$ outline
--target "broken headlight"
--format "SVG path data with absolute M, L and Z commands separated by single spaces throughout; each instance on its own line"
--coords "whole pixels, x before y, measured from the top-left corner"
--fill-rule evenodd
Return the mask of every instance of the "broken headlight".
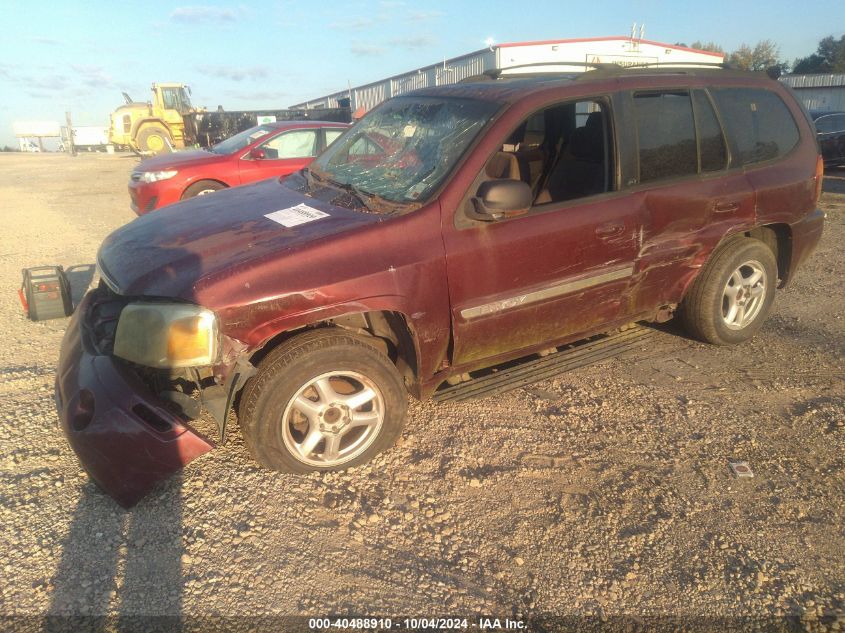
M 214 365 L 218 360 L 220 347 L 217 318 L 213 312 L 207 309 L 188 304 L 137 302 L 126 305 L 120 314 L 115 337 L 114 354 L 128 361 L 155 368 L 176 368 Z

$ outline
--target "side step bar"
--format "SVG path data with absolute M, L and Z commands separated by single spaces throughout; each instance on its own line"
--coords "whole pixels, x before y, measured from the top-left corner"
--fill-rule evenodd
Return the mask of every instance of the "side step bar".
M 452 386 L 446 384 L 435 392 L 432 398 L 435 402 L 461 401 L 492 396 L 553 377 L 570 370 L 590 365 L 624 353 L 645 344 L 655 336 L 654 331 L 641 325 L 626 330 L 597 336 L 572 344 L 560 347 L 557 352 L 541 357 L 534 355 L 475 373 L 471 380 Z

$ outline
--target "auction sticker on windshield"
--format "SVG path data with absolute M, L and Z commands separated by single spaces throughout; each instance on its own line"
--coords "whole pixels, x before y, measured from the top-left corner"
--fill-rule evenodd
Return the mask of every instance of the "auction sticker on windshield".
M 302 203 L 293 207 L 276 211 L 265 215 L 265 217 L 286 227 L 292 227 L 314 221 L 325 217 L 329 217 L 329 214 L 309 206 L 306 204 Z

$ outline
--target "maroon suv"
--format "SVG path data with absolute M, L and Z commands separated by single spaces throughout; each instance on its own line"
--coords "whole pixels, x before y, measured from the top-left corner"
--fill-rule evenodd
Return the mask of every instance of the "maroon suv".
M 754 335 L 771 309 L 776 287 L 786 284 L 820 240 L 824 215 L 816 209 L 823 170 L 811 121 L 790 92 L 765 76 L 719 69 L 601 69 L 570 76 L 481 76 L 459 84 L 422 90 L 382 103 L 306 168 L 291 176 L 188 200 L 135 220 L 107 237 L 98 256 L 101 285 L 86 296 L 67 328 L 56 382 L 61 426 L 91 477 L 123 504 L 131 505 L 159 480 L 213 446 L 190 428 L 189 420 L 205 409 L 217 419 L 224 439 L 237 403 L 237 421 L 250 450 L 261 465 L 289 472 L 339 469 L 363 463 L 395 442 L 404 422 L 407 394 L 423 399 L 473 376 L 477 370 L 535 354 L 634 322 L 664 320 L 677 313 L 693 336 L 715 344 L 739 343 Z

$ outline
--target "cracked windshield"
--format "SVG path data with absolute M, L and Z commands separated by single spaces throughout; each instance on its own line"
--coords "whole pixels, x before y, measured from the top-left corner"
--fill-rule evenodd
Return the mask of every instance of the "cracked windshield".
M 471 142 L 496 110 L 499 104 L 470 99 L 417 98 L 396 98 L 367 116 L 312 164 L 311 171 L 317 177 L 365 196 L 377 196 L 393 202 L 424 202 L 443 180 Z

